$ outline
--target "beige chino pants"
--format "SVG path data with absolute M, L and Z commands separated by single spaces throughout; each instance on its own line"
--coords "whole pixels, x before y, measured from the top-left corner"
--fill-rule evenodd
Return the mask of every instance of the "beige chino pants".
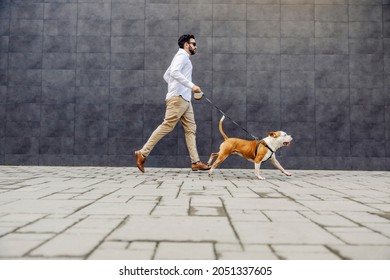
M 192 163 L 199 161 L 199 158 L 196 146 L 196 126 L 192 104 L 184 99 L 180 96 L 175 96 L 166 100 L 166 111 L 164 120 L 161 125 L 159 125 L 149 138 L 148 140 L 140 151 L 146 157 L 148 156 L 156 144 L 165 136 L 173 130 L 179 121 L 180 121 L 185 131 L 185 137 L 187 146 Z

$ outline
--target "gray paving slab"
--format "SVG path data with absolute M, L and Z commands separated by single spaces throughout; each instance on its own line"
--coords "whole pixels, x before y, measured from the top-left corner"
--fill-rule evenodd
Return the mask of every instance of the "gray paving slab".
M 193 172 L 188 169 L 148 168 L 143 175 L 135 168 L 101 167 L 0 166 L 0 259 L 127 259 L 131 260 L 166 259 L 314 259 L 332 260 L 337 259 L 390 259 L 390 172 L 380 171 L 295 170 L 292 177 L 286 177 L 275 170 L 262 170 L 267 180 L 258 180 L 253 175 L 253 170 L 219 169 L 210 179 L 205 172 Z

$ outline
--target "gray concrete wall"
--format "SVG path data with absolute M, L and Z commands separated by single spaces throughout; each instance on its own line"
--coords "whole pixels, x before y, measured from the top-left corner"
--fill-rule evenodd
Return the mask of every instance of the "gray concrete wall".
M 93 165 L 134 166 L 133 151 L 140 148 L 163 118 L 166 87 L 162 76 L 177 49 L 177 37 L 183 33 L 194 33 L 197 38 L 199 53 L 192 58 L 194 66 L 193 80 L 202 87 L 208 96 L 230 116 L 254 134 L 263 137 L 270 130 L 285 130 L 294 136 L 294 144 L 278 153 L 280 160 L 286 168 L 363 169 L 390 170 L 390 0 L 82 0 L 0 0 L 0 164 L 51 165 Z M 203 100 L 194 102 L 198 127 L 198 147 L 202 160 L 206 161 L 210 153 L 216 151 L 222 139 L 218 131 L 219 113 Z M 147 166 L 182 167 L 190 166 L 183 130 L 179 127 L 157 145 L 147 162 Z M 252 164 L 235 156 L 227 160 L 222 166 L 252 168 Z M 225 120 L 225 132 L 230 136 L 246 138 L 245 133 L 230 122 Z

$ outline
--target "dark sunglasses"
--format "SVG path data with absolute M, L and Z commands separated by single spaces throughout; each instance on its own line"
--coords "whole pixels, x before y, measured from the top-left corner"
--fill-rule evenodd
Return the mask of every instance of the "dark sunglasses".
M 196 46 L 196 42 L 188 42 L 188 44 L 192 44 L 195 48 Z

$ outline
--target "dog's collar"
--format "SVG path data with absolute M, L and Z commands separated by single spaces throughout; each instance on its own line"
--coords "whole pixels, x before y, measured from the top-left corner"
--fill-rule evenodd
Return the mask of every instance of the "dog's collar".
M 258 146 L 259 148 L 260 144 L 262 144 L 268 149 L 272 152 L 271 153 L 270 157 L 266 160 L 265 161 L 269 160 L 272 156 L 274 153 L 274 152 L 267 144 L 264 140 L 260 140 L 260 142 L 259 140 L 256 146 L 255 153 L 255 157 L 257 156 Z

